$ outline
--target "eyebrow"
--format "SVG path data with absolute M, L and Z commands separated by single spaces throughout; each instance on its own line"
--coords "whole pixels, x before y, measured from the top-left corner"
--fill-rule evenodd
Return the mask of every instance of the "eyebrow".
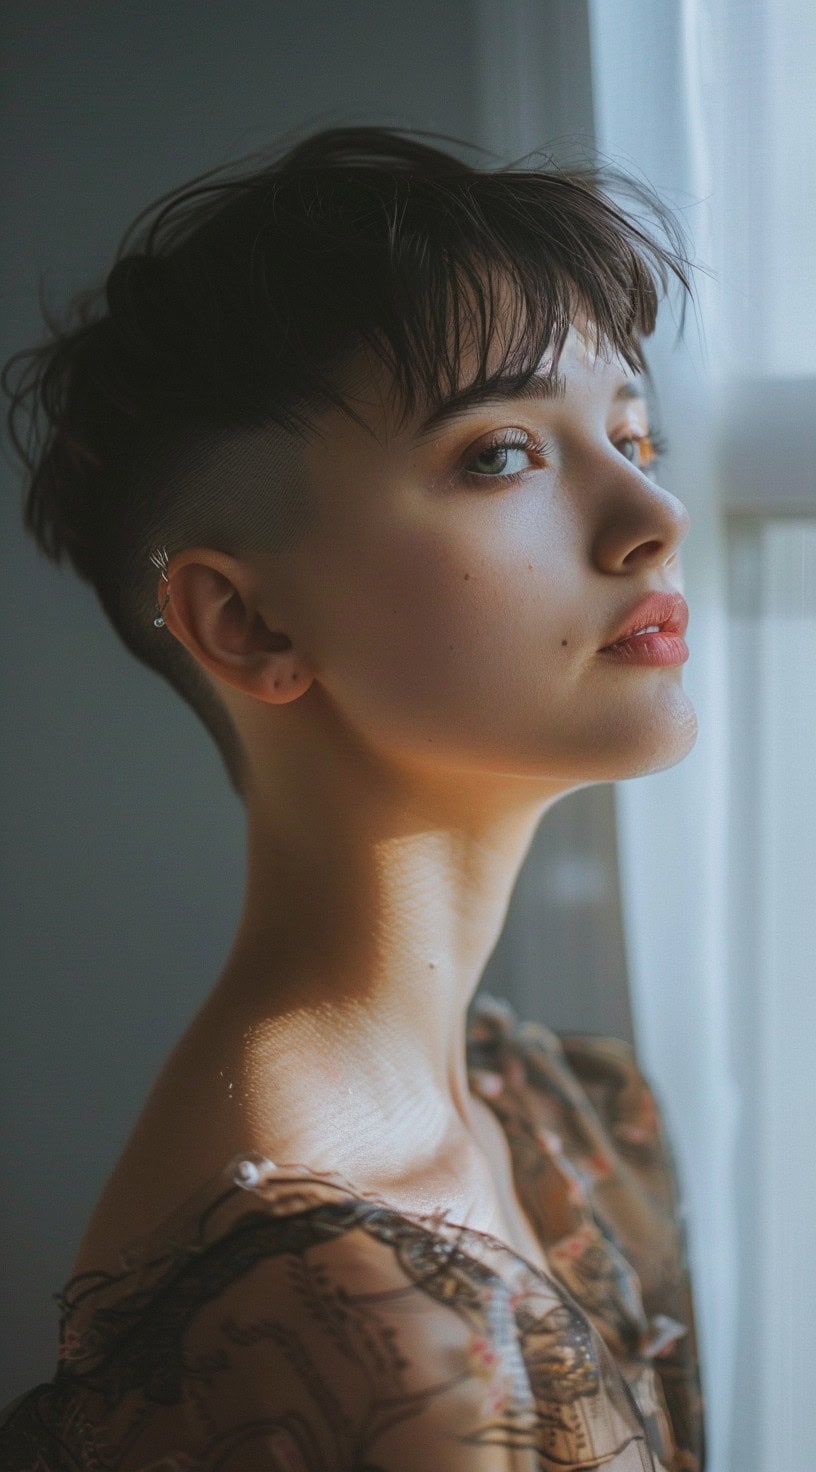
M 453 395 L 436 408 L 417 430 L 416 441 L 421 442 L 442 425 L 451 422 L 477 407 L 510 401 L 546 401 L 563 400 L 566 393 L 566 379 L 564 375 L 553 375 L 536 372 L 519 387 L 515 378 L 507 377 L 498 379 L 488 388 L 477 383 Z M 621 383 L 613 396 L 614 402 L 645 397 L 645 391 L 636 377 Z

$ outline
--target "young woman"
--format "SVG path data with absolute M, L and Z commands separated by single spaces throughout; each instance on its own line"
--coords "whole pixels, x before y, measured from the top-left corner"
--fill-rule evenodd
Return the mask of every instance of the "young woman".
M 126 647 L 173 684 L 210 730 L 247 812 L 247 886 L 241 920 L 221 976 L 165 1062 L 90 1220 L 64 1293 L 57 1373 L 7 1407 L 0 1432 L 3 1467 L 364 1472 L 703 1469 L 704 1439 L 693 1308 L 675 1168 L 654 1095 L 623 1040 L 559 1035 L 476 990 L 541 816 L 570 791 L 669 767 L 691 750 L 697 721 L 682 682 L 687 616 L 679 557 L 689 515 L 655 480 L 658 451 L 643 347 L 672 274 L 691 292 L 680 227 L 644 186 L 593 168 L 478 171 L 417 135 L 370 127 L 322 131 L 260 167 L 174 193 L 135 247 L 126 235 L 104 287 L 78 298 L 76 321 L 5 368 L 12 437 L 30 472 L 24 520 L 43 551 L 90 582 Z M 612 185 L 651 207 L 667 234 L 664 245 L 612 199 Z M 15 425 L 28 400 L 33 434 L 24 446 Z M 19 359 L 28 365 L 13 392 L 7 379 Z

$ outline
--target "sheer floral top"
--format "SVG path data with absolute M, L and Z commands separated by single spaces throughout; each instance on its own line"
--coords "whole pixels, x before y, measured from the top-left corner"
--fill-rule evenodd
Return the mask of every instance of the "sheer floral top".
M 55 1296 L 60 1312 L 58 1363 L 52 1379 L 25 1392 L 0 1413 L 0 1464 L 5 1472 L 182 1472 L 548 1472 L 601 1467 L 626 1472 L 704 1472 L 703 1412 L 683 1212 L 673 1156 L 655 1097 L 627 1042 L 615 1038 L 557 1034 L 537 1022 L 520 1022 L 506 1002 L 482 993 L 473 1002 L 467 1028 L 470 1087 L 493 1108 L 509 1140 L 517 1195 L 545 1250 L 547 1273 L 496 1238 L 448 1220 L 447 1213 L 409 1216 L 340 1178 L 250 1153 L 237 1157 L 149 1235 L 122 1252 L 121 1272 L 77 1274 Z

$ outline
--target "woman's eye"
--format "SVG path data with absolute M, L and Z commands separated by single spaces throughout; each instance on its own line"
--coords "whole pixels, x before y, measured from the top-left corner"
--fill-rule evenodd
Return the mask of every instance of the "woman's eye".
M 524 431 L 512 431 L 504 434 L 478 449 L 467 461 L 464 472 L 466 479 L 487 481 L 496 480 L 506 484 L 521 480 L 525 473 L 523 462 L 525 458 L 529 461 L 532 456 L 545 454 L 549 448 L 548 443 L 534 438 Z M 515 461 L 520 464 L 520 468 L 511 473 L 506 468 Z M 466 468 L 472 466 L 478 467 L 473 470 Z
M 661 458 L 668 448 L 666 440 L 655 432 L 646 435 L 625 437 L 616 441 L 616 446 L 626 458 L 637 464 L 639 469 L 647 475 L 652 474 Z M 631 454 L 626 447 L 632 447 Z

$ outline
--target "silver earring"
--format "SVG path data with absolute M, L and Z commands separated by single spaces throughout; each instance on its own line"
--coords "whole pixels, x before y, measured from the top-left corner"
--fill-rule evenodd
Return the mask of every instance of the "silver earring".
M 163 579 L 169 584 L 169 578 L 167 574 L 169 564 L 166 547 L 158 547 L 155 552 L 150 554 L 150 560 L 161 572 Z M 170 591 L 168 586 L 167 596 L 161 605 L 157 604 L 158 614 L 153 621 L 155 627 L 165 627 L 165 621 L 162 615 L 170 598 Z

